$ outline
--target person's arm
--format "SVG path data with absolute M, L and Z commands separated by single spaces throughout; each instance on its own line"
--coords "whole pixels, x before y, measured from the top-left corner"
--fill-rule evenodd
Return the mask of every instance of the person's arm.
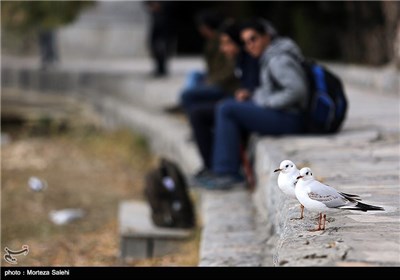
M 234 62 L 229 60 L 224 57 L 221 57 L 224 55 L 220 53 L 218 57 L 214 57 L 214 61 L 212 61 L 210 66 L 209 68 L 209 72 L 207 76 L 207 82 L 211 84 L 214 84 L 223 86 L 235 80 L 237 80 L 234 74 Z

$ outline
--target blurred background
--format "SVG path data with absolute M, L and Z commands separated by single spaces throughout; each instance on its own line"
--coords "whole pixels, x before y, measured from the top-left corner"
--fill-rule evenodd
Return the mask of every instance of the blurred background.
M 202 50 L 202 39 L 196 29 L 194 18 L 199 11 L 207 9 L 217 10 L 224 16 L 239 19 L 260 16 L 269 19 L 283 35 L 289 36 L 299 43 L 306 55 L 319 59 L 371 65 L 381 65 L 393 62 L 399 63 L 398 37 L 399 29 L 399 3 L 394 1 L 290 1 L 169 1 L 171 5 L 168 14 L 177 39 L 175 52 L 177 56 L 198 55 Z M 37 32 L 43 30 L 55 30 L 60 57 L 67 58 L 127 58 L 146 55 L 146 36 L 149 26 L 149 16 L 142 1 L 29 1 L 2 1 L 2 53 L 26 56 L 38 53 Z

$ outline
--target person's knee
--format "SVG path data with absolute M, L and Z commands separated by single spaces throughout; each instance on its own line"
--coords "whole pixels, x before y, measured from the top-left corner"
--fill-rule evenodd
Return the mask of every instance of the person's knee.
M 218 105 L 217 109 L 217 113 L 218 115 L 227 116 L 231 116 L 237 106 L 237 102 L 234 100 L 226 100 Z
M 190 109 L 188 114 L 189 116 L 190 121 L 194 124 L 196 124 L 200 122 L 202 122 L 203 116 L 202 112 L 196 108 L 192 108 L 194 109 Z
M 191 102 L 191 92 L 188 90 L 184 90 L 181 94 L 180 98 L 180 102 L 184 107 L 188 106 Z

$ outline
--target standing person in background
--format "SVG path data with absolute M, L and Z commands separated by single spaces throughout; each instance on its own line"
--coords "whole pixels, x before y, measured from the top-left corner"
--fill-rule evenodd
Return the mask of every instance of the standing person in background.
M 250 93 L 259 85 L 259 70 L 258 59 L 251 57 L 248 53 L 244 51 L 244 47 L 240 39 L 240 26 L 232 20 L 227 20 L 222 26 L 219 31 L 220 45 L 219 43 L 220 50 L 226 58 L 234 62 L 236 66 L 234 70 L 235 76 L 240 80 L 240 84 L 233 94 L 241 99 L 244 94 Z M 195 180 L 208 176 L 212 168 L 212 150 L 214 134 L 213 132 L 215 123 L 215 109 L 218 103 L 213 102 L 207 103 L 194 104 L 189 111 L 188 115 L 197 146 L 203 162 L 203 168 L 194 176 Z
M 73 22 L 79 15 L 82 10 L 96 3 L 94 1 L 1 1 L 2 31 L 11 33 L 15 36 L 22 38 L 34 33 L 37 37 L 41 65 L 41 69 L 45 70 L 50 66 L 54 66 L 56 62 L 60 60 L 60 55 L 57 48 L 56 39 L 57 29 Z
M 220 50 L 219 45 L 220 43 L 218 30 L 223 21 L 223 19 L 220 14 L 214 11 L 200 12 L 196 19 L 197 26 L 200 33 L 206 40 L 204 54 L 206 62 L 207 72 L 201 79 L 197 78 L 197 82 L 191 87 L 184 89 L 181 95 L 181 105 L 187 114 L 193 105 L 196 105 L 200 103 L 215 103 L 224 98 L 233 95 L 233 93 L 238 87 L 239 83 L 238 79 L 234 76 L 235 61 L 227 58 Z
M 50 67 L 54 66 L 58 59 L 58 56 L 56 44 L 56 38 L 55 33 L 53 29 L 48 28 L 46 29 L 40 29 L 38 32 L 38 38 L 40 54 L 41 62 L 41 68 L 44 70 L 49 68 Z
M 272 32 L 273 28 L 263 20 L 259 19 L 248 22 L 244 25 L 241 32 L 241 37 L 247 50 L 252 56 L 260 59 L 260 86 L 256 88 L 252 95 L 244 93 L 242 97 L 235 100 L 227 100 L 218 104 L 216 111 L 216 119 L 212 166 L 213 175 L 201 181 L 199 186 L 210 189 L 229 189 L 235 185 L 244 183 L 244 179 L 240 172 L 240 155 L 239 150 L 243 134 L 257 133 L 261 135 L 273 135 L 294 134 L 304 132 L 304 118 L 303 114 L 307 105 L 307 84 L 306 75 L 300 63 L 303 57 L 299 48 L 291 39 L 277 36 L 276 32 Z
M 154 68 L 153 77 L 163 77 L 168 75 L 168 60 L 173 48 L 175 42 L 176 28 L 175 24 L 174 7 L 175 3 L 170 1 L 146 1 L 145 4 L 150 14 L 151 19 L 151 23 L 149 37 L 149 48 L 154 61 Z

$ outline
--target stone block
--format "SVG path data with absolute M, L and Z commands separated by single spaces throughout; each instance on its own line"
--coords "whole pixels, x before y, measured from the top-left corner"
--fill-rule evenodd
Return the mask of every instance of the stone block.
M 134 259 L 141 259 L 149 257 L 149 250 L 151 246 L 150 241 L 151 243 L 151 240 L 144 238 L 137 238 L 123 237 L 122 235 L 120 242 L 120 258 L 124 258 L 128 257 Z
M 157 227 L 152 222 L 150 209 L 146 202 L 138 201 L 125 201 L 120 204 L 119 213 L 119 229 L 121 241 L 120 242 L 120 254 L 121 258 L 126 258 L 139 259 L 164 256 L 176 252 L 177 248 L 181 241 L 190 237 L 192 233 L 192 230 L 182 229 L 174 229 Z

